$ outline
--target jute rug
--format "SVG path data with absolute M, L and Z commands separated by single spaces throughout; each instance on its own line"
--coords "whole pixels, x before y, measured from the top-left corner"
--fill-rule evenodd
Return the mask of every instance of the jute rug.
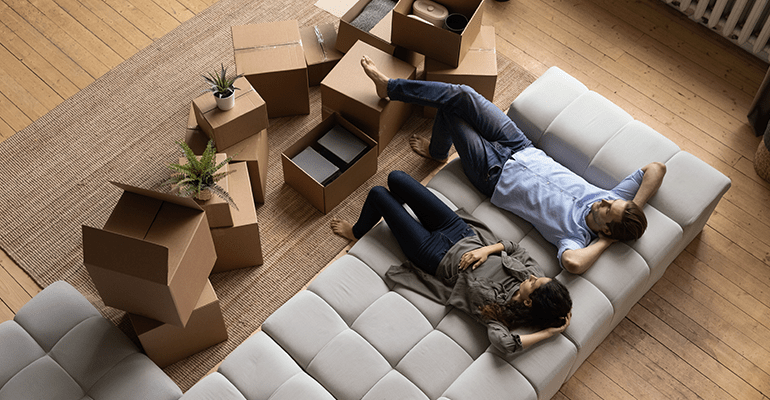
M 43 288 L 57 280 L 67 280 L 131 337 L 132 331 L 125 312 L 104 306 L 82 262 L 81 225 L 102 227 L 122 192 L 107 182 L 112 180 L 155 189 L 169 174 L 166 165 L 181 155 L 175 142 L 184 138 L 190 101 L 205 87 L 200 74 L 223 64 L 233 66 L 230 25 L 297 19 L 301 27 L 337 21 L 334 17 L 305 0 L 257 1 L 222 0 L 135 55 L 19 133 L 0 144 L 0 157 L 5 168 L 0 169 L 0 247 Z M 310 115 L 273 119 L 268 130 L 270 151 L 267 202 L 257 208 L 265 262 L 262 266 L 212 275 L 211 281 L 219 298 L 230 339 L 164 369 L 185 391 L 258 328 L 264 319 L 299 290 L 347 245 L 346 241 L 333 235 L 327 225 L 332 217 L 355 219 L 369 187 L 384 184 L 388 171 L 403 169 L 420 181 L 440 165 L 412 154 L 407 141 L 412 132 L 428 137 L 432 122 L 414 113 L 379 158 L 379 172 L 327 215 L 321 214 L 283 181 L 280 153 L 321 120 L 321 91 L 312 87 Z M 499 77 L 495 103 L 504 110 L 521 90 L 535 78 L 515 63 L 498 54 Z

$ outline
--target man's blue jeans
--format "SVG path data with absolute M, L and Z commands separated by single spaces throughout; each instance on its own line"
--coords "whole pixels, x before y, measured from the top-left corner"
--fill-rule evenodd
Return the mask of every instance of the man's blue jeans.
M 390 99 L 424 106 L 437 107 L 437 113 L 433 127 L 429 150 L 431 157 L 438 159 L 446 158 L 453 143 L 460 158 L 465 174 L 476 188 L 484 194 L 491 197 L 505 162 L 512 154 L 533 144 L 503 111 L 468 86 L 429 81 L 392 79 L 388 83 L 388 95 Z
M 407 258 L 420 268 L 429 273 L 434 274 L 440 262 L 448 250 L 461 239 L 476 233 L 453 211 L 424 186 L 403 171 L 393 171 L 388 176 L 388 184 L 389 190 L 381 186 L 376 186 L 371 189 L 365 201 L 359 218 L 353 226 L 353 233 L 356 238 L 360 238 L 373 227 L 381 218 L 385 220 Z M 403 206 L 404 202 L 410 207 L 419 220 L 415 220 Z

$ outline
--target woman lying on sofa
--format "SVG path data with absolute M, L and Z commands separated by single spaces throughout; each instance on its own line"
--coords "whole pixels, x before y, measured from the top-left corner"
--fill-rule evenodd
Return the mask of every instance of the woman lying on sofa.
M 568 290 L 557 280 L 545 277 L 538 263 L 532 259 L 524 248 L 511 241 L 497 239 L 485 225 L 462 210 L 454 212 L 429 190 L 403 171 L 392 171 L 388 177 L 388 189 L 381 186 L 373 187 L 368 194 L 356 224 L 334 218 L 330 224 L 335 234 L 354 241 L 360 238 L 384 218 L 409 261 L 403 265 L 392 266 L 386 274 L 387 278 L 425 295 L 443 304 L 451 305 L 467 313 L 487 327 L 489 340 L 496 349 L 508 355 L 562 332 L 570 325 L 572 303 Z M 533 328 L 535 333 L 519 335 L 509 332 L 517 328 Z M 405 202 L 420 221 L 415 220 L 402 205 Z

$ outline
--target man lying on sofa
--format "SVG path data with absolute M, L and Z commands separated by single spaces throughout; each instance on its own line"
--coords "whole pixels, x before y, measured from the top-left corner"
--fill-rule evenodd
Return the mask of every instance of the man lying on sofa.
M 436 107 L 437 111 L 430 140 L 413 136 L 410 140 L 411 147 L 419 155 L 441 161 L 446 161 L 450 147 L 454 144 L 466 176 L 479 191 L 491 198 L 492 204 L 514 213 L 531 223 L 547 240 L 558 248 L 557 256 L 562 266 L 572 273 L 583 274 L 614 241 L 639 239 L 646 229 L 647 221 L 642 208 L 658 189 L 666 172 L 665 164 L 653 162 L 632 173 L 611 190 L 605 190 L 591 184 L 538 149 L 532 143 L 504 112 L 468 86 L 416 80 L 390 79 L 379 71 L 370 58 L 364 56 L 361 63 L 366 73 L 374 81 L 378 97 L 425 106 Z

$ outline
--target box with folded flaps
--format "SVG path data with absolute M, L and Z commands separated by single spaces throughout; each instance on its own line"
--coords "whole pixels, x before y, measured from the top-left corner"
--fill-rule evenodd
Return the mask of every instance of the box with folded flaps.
M 231 162 L 247 162 L 254 202 L 261 204 L 265 202 L 269 152 L 267 132 L 267 128 L 227 148 L 221 149 L 222 152 L 227 154 L 232 157 Z M 191 108 L 191 118 L 189 119 L 185 139 L 186 144 L 198 155 L 202 154 L 206 147 L 208 138 L 203 132 L 199 130 Z
M 399 0 L 392 13 L 391 43 L 412 50 L 456 68 L 466 55 L 471 44 L 476 38 L 480 30 L 483 11 L 483 0 L 442 0 L 436 2 L 447 8 L 450 14 L 462 14 L 468 21 L 461 33 L 457 33 L 419 20 L 409 16 L 413 11 L 414 0 Z
M 217 108 L 213 95 L 207 93 L 196 98 L 192 103 L 196 121 L 201 130 L 213 139 L 218 149 L 223 149 L 231 146 L 238 142 L 267 128 L 269 124 L 266 104 L 262 97 L 254 90 L 246 78 L 238 78 L 233 85 L 238 88 L 235 92 L 236 98 L 234 108 L 224 111 Z
M 172 364 L 216 344 L 227 340 L 228 336 L 219 301 L 210 282 L 206 281 L 205 286 L 185 327 L 179 327 L 134 314 L 129 314 L 132 325 L 147 356 L 161 368 Z
M 267 104 L 267 113 L 270 118 L 304 114 L 309 114 L 310 110 L 308 73 L 298 24 L 296 20 L 246 25 L 232 26 L 232 37 L 237 73 L 245 76 Z
M 208 223 L 210 228 L 233 226 L 233 218 L 231 214 L 231 208 L 226 200 L 213 193 L 209 200 L 195 200 L 206 213 Z M 229 178 L 226 174 L 223 178 L 216 182 L 224 191 L 229 191 Z M 227 159 L 226 153 L 216 153 L 214 163 L 218 165 Z M 216 173 L 228 173 L 228 165 L 224 164 Z M 187 165 L 187 158 L 179 158 L 179 165 Z
M 341 202 L 363 183 L 377 172 L 377 143 L 358 128 L 337 113 L 333 113 L 282 153 L 282 165 L 285 182 L 301 194 L 316 208 L 325 215 Z M 306 171 L 292 159 L 300 154 L 315 145 L 317 141 L 338 125 L 366 144 L 367 148 L 349 166 L 341 168 L 339 172 L 331 181 L 324 185 L 312 176 L 316 171 Z
M 336 49 L 337 32 L 333 23 L 304 27 L 300 29 L 300 33 L 302 40 L 305 58 L 308 68 L 308 78 L 310 86 L 317 86 L 343 56 L 343 53 Z
M 359 40 L 367 43 L 391 55 L 395 50 L 395 46 L 390 43 L 392 13 L 391 9 L 395 4 L 395 0 L 320 0 L 314 4 L 339 18 L 339 30 L 335 48 L 344 54 Z
M 467 55 L 456 69 L 448 65 L 429 58 L 425 59 L 425 80 L 468 85 L 489 100 L 493 101 L 498 73 L 497 68 L 497 58 L 495 40 L 495 31 L 493 26 L 482 26 L 479 34 L 476 39 L 471 45 Z M 431 107 L 425 107 L 425 117 L 434 117 L 436 110 Z
M 82 225 L 84 263 L 105 305 L 178 326 L 185 326 L 196 304 L 216 260 L 216 254 L 205 212 L 193 199 L 111 182 L 124 191 L 102 229 Z
M 213 273 L 262 265 L 263 260 L 259 227 L 255 205 L 253 200 L 248 168 L 246 162 L 230 163 L 231 172 L 230 178 L 230 195 L 238 206 L 238 210 L 231 209 L 234 226 L 210 229 L 217 254 L 217 259 L 212 272 Z
M 415 67 L 366 43 L 358 41 L 345 55 L 321 83 L 322 107 L 322 116 L 325 118 L 335 112 L 339 113 L 342 117 L 351 122 L 378 143 L 379 152 L 383 151 L 392 138 L 411 114 L 413 108 L 410 104 L 382 99 L 377 96 L 374 83 L 365 73 L 360 63 L 363 56 L 367 55 L 373 60 L 380 71 L 392 78 L 414 79 L 416 71 Z

